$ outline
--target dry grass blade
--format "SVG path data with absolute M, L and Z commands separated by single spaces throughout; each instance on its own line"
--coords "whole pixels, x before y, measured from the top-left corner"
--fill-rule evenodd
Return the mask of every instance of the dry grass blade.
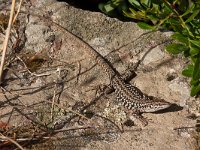
M 77 112 L 67 108 L 65 108 L 62 106 L 54 102 L 54 105 L 60 108 L 73 113 L 83 118 L 89 120 L 87 119 L 90 119 L 85 116 Z M 47 100 L 43 100 L 46 102 L 51 104 L 53 103 Z
M 20 11 L 23 0 L 20 0 L 19 6 L 15 16 L 14 17 L 12 23 L 14 23 L 15 22 Z
M 1 82 L 2 78 L 3 69 L 5 61 L 5 57 L 8 45 L 8 43 L 10 35 L 11 28 L 14 14 L 14 10 L 16 1 L 14 0 L 12 0 L 11 10 L 10 15 L 8 26 L 6 31 L 6 35 L 3 45 L 3 49 L 1 62 L 0 69 L 0 80 Z
M 53 116 L 54 106 L 56 94 L 55 89 L 54 92 L 52 100 L 51 113 L 51 120 L 53 120 Z M 56 85 L 55 86 L 56 88 Z
M 19 149 L 24 150 L 24 148 L 15 141 L 12 139 L 8 137 L 7 137 L 0 133 L 0 138 L 6 140 L 10 141 L 11 142 L 16 145 Z

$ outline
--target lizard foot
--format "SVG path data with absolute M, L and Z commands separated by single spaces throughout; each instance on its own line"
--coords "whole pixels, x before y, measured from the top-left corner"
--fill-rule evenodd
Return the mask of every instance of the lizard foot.
M 133 114 L 129 117 L 133 122 L 134 120 L 135 124 L 137 124 L 138 126 L 138 124 L 144 127 L 148 125 L 148 122 L 146 118 L 145 118 L 140 114 Z

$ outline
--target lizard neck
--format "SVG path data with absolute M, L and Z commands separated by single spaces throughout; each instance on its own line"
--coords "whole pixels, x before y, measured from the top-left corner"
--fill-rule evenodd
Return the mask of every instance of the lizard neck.
M 109 77 L 111 81 L 116 75 L 117 74 L 118 76 L 118 73 L 112 66 L 109 61 L 108 61 L 101 55 L 95 50 L 94 51 L 90 53 L 93 57 L 94 59 L 95 57 L 95 59 L 98 64 L 105 72 Z

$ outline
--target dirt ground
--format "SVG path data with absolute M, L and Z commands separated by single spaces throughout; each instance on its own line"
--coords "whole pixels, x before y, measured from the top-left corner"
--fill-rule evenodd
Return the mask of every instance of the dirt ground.
M 139 29 L 135 23 L 131 22 L 124 22 L 114 18 L 110 18 L 98 12 L 93 12 L 74 7 L 63 2 L 58 2 L 54 0 L 44 0 L 42 1 L 32 0 L 23 3 L 18 19 L 12 28 L 11 37 L 9 44 L 4 77 L 0 98 L 0 126 L 1 134 L 14 139 L 25 149 L 42 150 L 42 149 L 71 150 L 161 150 L 195 150 L 199 149 L 199 140 L 200 138 L 198 124 L 200 104 L 199 97 L 195 98 L 189 96 L 190 89 L 189 84 L 189 80 L 181 75 L 181 70 L 187 65 L 189 61 L 181 56 L 171 56 L 165 50 L 165 46 L 173 41 L 170 38 L 171 32 L 155 32 L 153 33 Z M 125 74 L 131 67 L 131 70 L 140 61 L 137 68 L 135 67 L 136 77 L 131 79 L 130 83 L 136 86 L 146 94 L 161 98 L 175 104 L 174 107 L 157 113 L 144 113 L 143 116 L 149 120 L 147 126 L 143 127 L 133 121 L 129 120 L 126 111 L 116 103 L 115 94 L 103 95 L 102 93 L 103 87 L 109 84 L 109 78 L 90 55 L 85 44 L 82 39 L 88 43 L 113 64 L 120 74 Z M 1 48 L 5 35 L 5 27 L 7 23 L 10 6 L 10 1 L 0 0 L 0 46 Z M 0 149 L 13 149 L 14 147 L 12 143 L 1 139 L 0 144 Z M 73 32 L 74 36 L 67 31 Z M 76 36 L 81 37 L 81 41 Z

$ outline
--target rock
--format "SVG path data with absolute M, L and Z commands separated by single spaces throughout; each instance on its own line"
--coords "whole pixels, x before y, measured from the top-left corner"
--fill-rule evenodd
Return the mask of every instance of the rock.
M 179 77 L 171 81 L 171 83 L 169 85 L 169 89 L 172 90 L 173 93 L 176 93 L 180 95 L 180 104 L 181 106 L 185 106 L 186 105 L 186 101 L 190 98 L 190 88 L 186 82 L 183 82 Z
M 148 53 L 145 57 L 143 61 L 144 66 L 145 65 L 149 65 L 148 64 L 162 60 L 165 56 L 165 53 L 162 51 L 161 50 L 158 46 L 157 47 L 151 50 L 150 49 L 150 53 L 149 51 Z

